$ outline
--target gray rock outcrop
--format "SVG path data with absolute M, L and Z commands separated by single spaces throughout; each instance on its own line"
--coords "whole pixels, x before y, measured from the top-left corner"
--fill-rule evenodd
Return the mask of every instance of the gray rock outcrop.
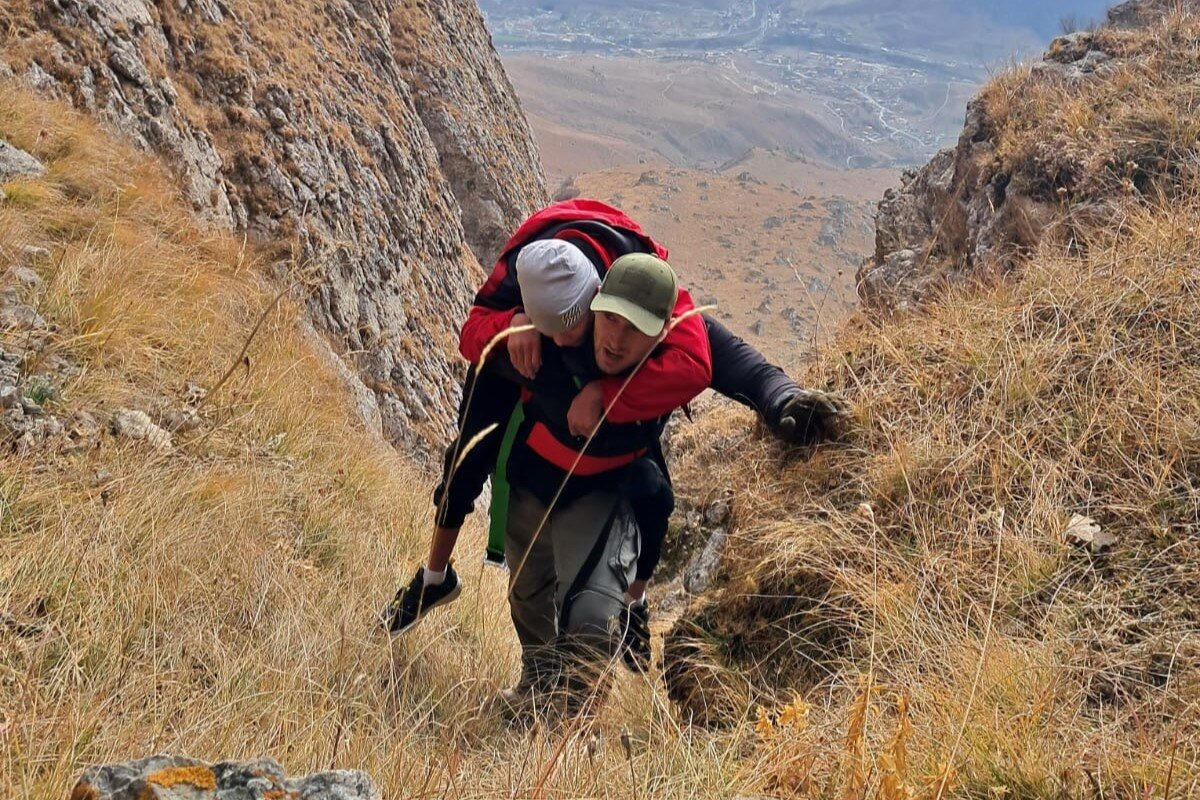
M 416 109 L 436 148 L 443 176 L 450 184 L 460 208 L 465 237 L 483 267 L 487 270 L 513 231 L 517 218 L 511 209 L 528 207 L 532 199 L 540 206 L 546 199 L 539 157 L 510 82 L 494 52 L 484 21 L 476 3 L 453 0 L 437 0 L 420 4 L 400 4 L 390 15 L 395 56 L 412 91 Z
M 900 188 L 889 189 L 878 206 L 875 253 L 858 269 L 858 296 L 868 308 L 890 312 L 919 307 L 949 287 L 981 275 L 1002 275 L 1020 264 L 1053 226 L 1068 232 L 1073 224 L 1109 215 L 1117 195 L 1127 190 L 1120 180 L 1144 162 L 1155 163 L 1163 154 L 1139 152 L 1135 141 L 1123 149 L 1119 140 L 1104 165 L 1081 161 L 1090 148 L 1049 141 L 1049 130 L 1024 158 L 1015 158 L 1000 147 L 1000 126 L 984 93 L 968 104 L 963 130 L 955 146 L 939 152 L 922 169 L 904 172 Z M 1056 86 L 1064 97 L 1075 95 L 1090 81 L 1104 81 L 1124 64 L 1139 58 L 1138 44 L 1122 38 L 1120 31 L 1154 23 L 1174 6 L 1163 0 L 1136 0 L 1109 11 L 1109 30 L 1076 32 L 1054 40 L 1042 60 L 1029 68 L 1028 85 L 1009 90 L 1021 104 L 1030 85 Z M 1186 5 L 1193 10 L 1199 4 L 1191 0 Z
M 1109 24 L 1117 27 L 1130 28 L 1143 26 L 1171 11 L 1180 4 L 1179 0 L 1129 0 L 1108 10 L 1107 17 Z M 1184 0 L 1183 5 L 1189 5 L 1191 0 Z
M 329 771 L 298 778 L 289 778 L 277 761 L 267 758 L 244 762 L 224 762 L 213 764 L 181 756 L 157 755 L 143 760 L 93 767 L 85 771 L 71 793 L 71 800 L 255 800 L 381 800 L 381 793 L 369 776 L 360 771 L 344 770 Z
M 411 5 L 379 0 L 334 0 L 314 6 L 274 2 L 235 4 L 214 0 L 155 3 L 145 0 L 53 0 L 0 11 L 0 60 L 28 85 L 53 93 L 111 122 L 136 144 L 169 162 L 196 211 L 220 226 L 248 233 L 268 245 L 281 285 L 300 282 L 313 326 L 356 385 L 356 406 L 394 442 L 418 446 L 442 440 L 457 401 L 456 328 L 482 275 L 478 263 L 491 261 L 508 230 L 546 201 L 544 180 L 530 133 L 475 4 L 437 0 Z
M 15 178 L 40 175 L 45 172 L 45 167 L 35 158 L 21 149 L 15 147 L 8 142 L 0 138 L 0 185 Z

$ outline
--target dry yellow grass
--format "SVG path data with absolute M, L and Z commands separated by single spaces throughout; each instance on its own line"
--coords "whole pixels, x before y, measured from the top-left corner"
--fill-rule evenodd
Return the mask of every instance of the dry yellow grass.
M 760 743 L 752 767 L 773 792 L 808 797 L 1193 798 L 1200 790 L 1200 405 L 1200 207 L 1195 95 L 1200 18 L 1179 9 L 1149 30 L 1097 32 L 1103 48 L 1124 58 L 1097 81 L 1066 82 L 1018 68 L 998 77 L 982 94 L 998 145 L 990 172 L 1022 177 L 1021 191 L 1062 206 L 1067 222 L 1050 232 L 1013 280 L 954 290 L 926 312 L 886 323 L 854 317 L 818 355 L 807 379 L 847 393 L 857 405 L 858 432 L 801 463 L 750 435 L 740 412 L 712 419 L 677 440 L 679 485 L 698 491 L 733 490 L 737 526 L 722 566 L 724 583 L 714 595 L 697 602 L 667 639 L 681 666 L 671 674 L 674 694 L 699 718 L 718 723 L 758 702 Z M 1072 544 L 1065 532 L 1076 515 L 1087 516 L 1118 541 L 1101 555 Z M 806 703 L 803 727 L 785 724 L 796 719 L 793 690 Z
M 1074 80 L 1033 73 L 1028 67 L 1011 69 L 986 86 L 980 96 L 997 134 L 998 171 L 1011 175 L 1036 174 L 1046 177 L 1041 186 L 1022 187 L 1038 200 L 1073 202 L 1149 193 L 1157 189 L 1179 185 L 1195 165 L 1200 136 L 1200 94 L 1195 80 L 1197 60 L 1200 56 L 1200 22 L 1190 4 L 1180 3 L 1160 21 L 1135 31 L 1102 27 L 1093 33 L 1097 47 L 1115 59 L 1097 66 L 1099 80 Z
M 807 377 L 846 392 L 858 404 L 858 433 L 801 461 L 752 436 L 743 414 L 721 413 L 683 431 L 676 448 L 683 491 L 735 490 L 738 525 L 723 568 L 724 586 L 689 616 L 710 693 L 695 698 L 728 724 L 718 732 L 683 725 L 656 683 L 623 675 L 601 721 L 609 747 L 596 756 L 545 733 L 509 732 L 484 704 L 516 671 L 500 576 L 467 566 L 467 594 L 395 646 L 375 634 L 371 617 L 422 549 L 430 518 L 425 477 L 358 427 L 338 379 L 297 329 L 299 296 L 288 296 L 250 343 L 249 359 L 205 406 L 202 425 L 159 454 L 107 437 L 82 454 L 48 447 L 0 455 L 0 629 L 0 797 L 62 798 L 83 765 L 175 750 L 210 759 L 273 754 L 295 773 L 332 766 L 367 769 L 392 797 L 727 797 L 742 791 L 826 798 L 1184 798 L 1200 793 L 1200 609 L 1200 233 L 1200 199 L 1168 180 L 1161 200 L 1139 196 L 1065 248 L 1048 239 L 1017 281 L 950 296 L 928 313 L 885 325 L 854 318 L 818 355 Z M 0 134 L 50 164 L 46 178 L 10 184 L 0 208 L 0 268 L 28 243 L 51 250 L 36 266 L 47 285 L 36 305 L 59 327 L 35 361 L 61 352 L 82 366 L 48 410 L 178 407 L 190 381 L 210 388 L 227 370 L 278 291 L 259 278 L 254 250 L 193 223 L 158 170 L 68 111 L 4 87 Z M 1119 539 L 1111 553 L 1096 557 L 1063 538 L 1072 514 L 1086 514 Z M 1065 119 L 1086 120 L 1086 107 L 1063 104 Z M 462 549 L 477 551 L 482 532 L 472 527 Z
M 1200 21 L 1177 14 L 1162 28 L 1117 37 L 1137 57 L 1108 84 L 1089 85 L 1083 100 L 1105 123 L 1079 132 L 1059 124 L 1088 114 L 1063 86 L 1040 85 L 1021 72 L 1002 78 L 984 93 L 989 102 L 1019 86 L 999 137 L 1004 159 L 1051 151 L 1087 166 L 1091 197 L 1112 191 L 1109 217 L 1077 222 L 1070 240 L 1048 237 L 1014 280 L 952 292 L 926 312 L 890 322 L 853 318 L 819 354 L 807 378 L 846 393 L 857 404 L 858 432 L 800 463 L 746 432 L 744 415 L 734 413 L 684 433 L 680 485 L 732 488 L 739 522 L 722 566 L 725 582 L 716 594 L 697 603 L 670 640 L 702 678 L 680 669 L 675 689 L 698 714 L 716 721 L 754 701 L 763 704 L 765 737 L 754 763 L 773 790 L 801 796 L 890 797 L 1194 797 L 1200 790 L 1200 426 L 1200 206 L 1191 115 Z M 1092 518 L 1118 542 L 1104 555 L 1071 544 L 1065 532 L 1074 514 Z M 811 706 L 804 729 L 771 734 L 795 688 Z M 1156 161 L 1127 175 L 1110 167 L 1130 158 L 1128 147 L 1153 149 Z M 1159 120 L 1143 140 L 1129 137 L 1133 118 Z M 1145 93 L 1127 93 L 1121 75 L 1134 70 Z M 903 759 L 893 744 L 905 726 Z M 898 717 L 894 697 L 903 697 L 908 710 Z
M 469 564 L 462 571 L 469 587 L 463 598 L 395 646 L 375 631 L 374 615 L 419 557 L 430 525 L 429 478 L 363 430 L 335 373 L 298 329 L 299 295 L 293 292 L 270 314 L 232 377 L 204 405 L 199 429 L 176 435 L 174 452 L 159 453 L 103 435 L 92 450 L 66 454 L 53 442 L 0 458 L 0 797 L 62 798 L 85 765 L 172 751 L 214 760 L 271 754 L 296 773 L 334 766 L 366 769 L 390 796 L 686 796 L 718 794 L 737 777 L 738 736 L 682 733 L 662 695 L 649 682 L 622 675 L 604 725 L 611 746 L 595 757 L 548 735 L 510 732 L 484 702 L 515 677 L 517 656 L 498 575 Z M 183 406 L 188 381 L 211 389 L 234 361 L 277 291 L 258 275 L 254 248 L 194 223 L 157 167 L 72 112 L 4 86 L 0 136 L 42 157 L 50 169 L 44 178 L 5 186 L 10 200 L 0 204 L 0 270 L 28 243 L 51 251 L 34 265 L 46 283 L 40 297 L 27 296 L 57 328 L 46 347 L 29 355 L 31 365 L 64 354 L 83 368 L 47 407 L 57 416 L 88 409 L 102 419 L 124 405 L 156 411 Z M 462 546 L 464 553 L 482 552 L 482 530 L 471 528 Z M 21 348 L 21 334 L 5 339 L 6 350 Z M 629 754 L 617 743 L 628 732 Z
M 855 400 L 860 428 L 850 441 L 798 463 L 747 433 L 745 416 L 736 412 L 690 431 L 676 444 L 686 466 L 677 476 L 680 485 L 733 488 L 737 528 L 723 564 L 724 586 L 693 608 L 673 647 L 696 661 L 710 690 L 688 698 L 693 709 L 717 719 L 752 702 L 787 708 L 792 686 L 813 706 L 806 730 L 768 738 L 757 766 L 779 789 L 805 796 L 897 796 L 884 793 L 896 695 L 910 702 L 909 787 L 917 796 L 934 797 L 949 766 L 948 797 L 1168 797 L 1192 797 L 1200 790 L 1200 407 L 1200 199 L 1132 211 L 1119 231 L 1096 232 L 1083 259 L 1042 250 L 1019 283 L 948 298 L 928 314 L 881 326 L 857 318 L 821 354 L 813 372 Z M 847 764 L 856 751 L 845 739 L 864 696 L 860 675 L 879 687 L 864 729 L 870 766 L 859 790 Z M 1111 552 L 1097 555 L 1070 543 L 1064 533 L 1073 514 L 1087 515 L 1118 540 Z M 686 674 L 679 685 L 697 689 Z

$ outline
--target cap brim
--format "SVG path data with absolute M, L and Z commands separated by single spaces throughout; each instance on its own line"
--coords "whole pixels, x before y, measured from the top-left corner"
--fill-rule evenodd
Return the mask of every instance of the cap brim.
M 591 310 L 595 312 L 608 312 L 616 314 L 626 319 L 643 334 L 656 338 L 663 330 L 666 322 L 645 309 L 626 299 L 610 296 L 601 292 L 596 295 L 591 304 Z

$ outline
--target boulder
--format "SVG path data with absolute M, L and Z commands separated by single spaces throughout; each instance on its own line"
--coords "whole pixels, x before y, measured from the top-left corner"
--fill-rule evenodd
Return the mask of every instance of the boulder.
M 264 800 L 284 800 L 290 798 L 309 800 L 381 800 L 381 793 L 369 776 L 362 772 L 353 770 L 334 770 L 297 778 L 289 778 L 279 763 L 269 757 L 245 762 L 223 762 L 215 764 L 176 755 L 157 755 L 141 760 L 93 767 L 86 769 L 71 793 L 71 800 Z
M 16 178 L 36 176 L 43 174 L 46 168 L 43 164 L 30 154 L 12 145 L 0 138 L 0 185 Z

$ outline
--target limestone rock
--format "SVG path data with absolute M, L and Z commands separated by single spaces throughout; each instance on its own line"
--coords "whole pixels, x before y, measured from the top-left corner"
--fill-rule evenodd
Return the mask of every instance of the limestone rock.
M 28 267 L 22 266 L 14 266 L 9 273 L 15 283 L 21 286 L 32 289 L 37 289 L 42 287 L 44 283 L 39 275 L 33 270 Z
M 367 422 L 394 442 L 417 447 L 443 441 L 455 412 L 461 369 L 454 342 L 470 298 L 509 232 L 547 200 L 536 148 L 476 4 L 437 0 L 416 4 L 369 0 L 334 0 L 319 4 L 236 4 L 214 0 L 155 3 L 146 0 L 59 0 L 29 5 L 28 19 L 13 19 L 0 36 L 0 48 L 17 43 L 28 62 L 17 69 L 26 82 L 102 117 L 140 147 L 158 154 L 176 169 L 184 193 L 199 213 L 220 226 L 248 233 L 280 251 L 278 278 L 290 283 L 289 264 L 314 284 L 307 315 L 330 357 L 342 363 L 354 404 Z
M 702 594 L 708 590 L 718 570 L 728 537 L 728 531 L 724 526 L 718 526 L 711 530 L 702 550 L 691 561 L 684 572 L 683 581 L 684 587 L 690 594 Z
M 454 0 L 433 0 L 419 4 L 403 4 L 391 14 L 392 39 L 400 68 L 414 91 L 415 107 L 438 152 L 440 166 L 460 206 L 462 224 L 466 239 L 481 264 L 489 270 L 519 220 L 512 210 L 546 203 L 547 195 L 539 155 L 513 89 L 491 45 L 490 37 L 477 3 Z
M 274 800 L 278 798 L 302 798 L 306 800 L 381 800 L 380 792 L 370 777 L 363 772 L 350 770 L 335 770 L 298 778 L 289 778 L 279 763 L 269 757 L 247 762 L 224 762 L 213 764 L 181 756 L 159 755 L 137 761 L 93 767 L 85 770 L 71 794 L 71 800 L 233 800 Z
M 0 410 L 7 411 L 13 409 L 22 407 L 20 390 L 14 385 L 0 387 Z
M 144 442 L 159 451 L 170 451 L 173 447 L 170 434 L 153 422 L 145 412 L 123 408 L 117 411 L 113 418 L 111 426 L 112 433 L 119 438 L 139 442 Z
M 51 255 L 48 249 L 34 245 L 25 245 L 20 248 L 21 265 L 21 269 L 28 269 L 28 265 L 47 258 Z M 40 277 L 37 285 L 40 286 Z
M 1108 188 L 1075 187 L 1069 191 L 1059 183 L 1067 173 L 1059 158 L 1041 157 L 1009 166 L 997 150 L 997 126 L 981 97 L 968 103 L 964 127 L 956 145 L 935 155 L 923 169 L 903 173 L 900 187 L 888 190 L 878 205 L 875 252 L 857 271 L 858 294 L 866 307 L 887 312 L 905 311 L 931 301 L 945 286 L 960 283 L 978 274 L 1001 275 L 1018 266 L 1053 224 L 1103 213 L 1111 198 Z M 1067 86 L 1077 82 L 1102 79 L 1126 56 L 1101 50 L 1103 37 L 1088 30 L 1056 38 L 1041 61 L 1031 67 L 1031 80 L 1054 82 Z M 1162 15 L 1170 4 L 1164 0 L 1124 3 L 1109 12 L 1110 25 L 1127 27 L 1146 24 Z
M 195 410 L 191 408 L 183 408 L 179 409 L 170 409 L 163 413 L 163 420 L 167 430 L 178 433 L 184 433 L 193 431 L 201 426 L 202 420 Z
M 31 331 L 43 331 L 48 329 L 48 323 L 33 307 L 19 303 L 7 303 L 0 300 L 0 330 Z
M 86 411 L 77 411 L 71 415 L 65 431 L 67 436 L 67 440 L 62 450 L 67 454 L 83 452 L 89 449 L 97 439 L 100 433 L 100 427 L 93 415 Z
M 1107 13 L 1108 23 L 1116 27 L 1125 28 L 1141 27 L 1168 13 L 1178 0 L 1129 0 L 1109 9 Z
M 17 354 L 0 351 L 0 388 L 9 387 L 14 387 L 17 383 L 20 372 L 21 357 Z
M 1078 31 L 1054 39 L 1051 43 L 1044 60 L 1063 64 L 1072 63 L 1080 60 L 1095 47 L 1095 34 L 1090 31 Z
M 45 166 L 30 154 L 12 145 L 0 138 L 0 184 L 22 177 L 36 176 L 45 172 Z

